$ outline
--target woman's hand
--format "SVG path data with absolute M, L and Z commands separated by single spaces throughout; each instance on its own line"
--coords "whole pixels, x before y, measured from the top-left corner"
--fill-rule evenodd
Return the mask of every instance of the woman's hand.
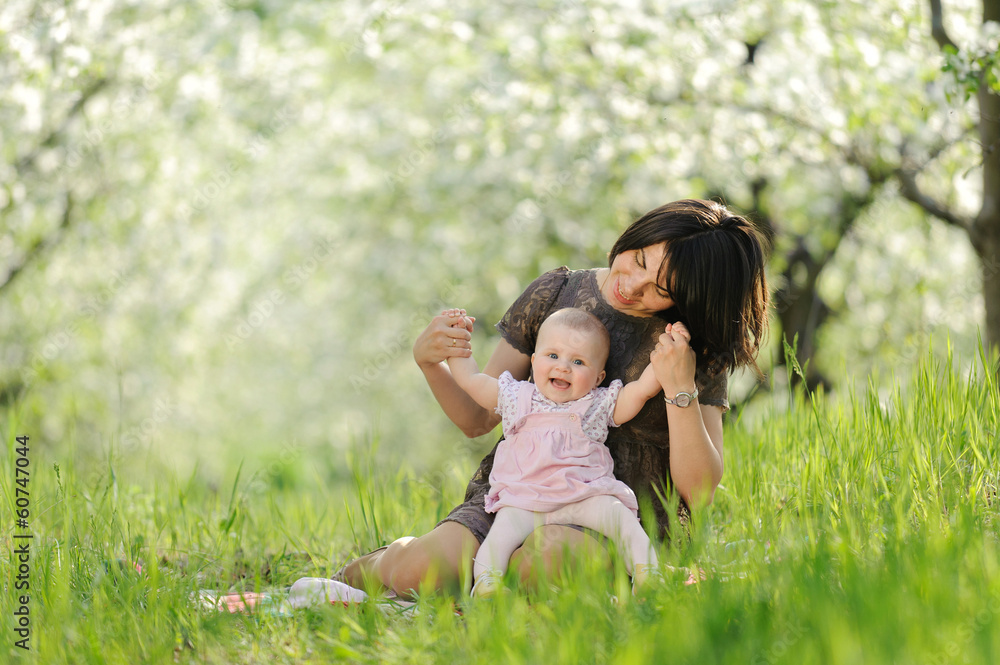
M 467 315 L 465 309 L 447 309 L 433 319 L 416 340 L 413 347 L 413 356 L 418 365 L 425 367 L 438 364 L 452 357 L 471 357 L 471 335 L 475 318 Z
M 691 392 L 695 387 L 696 354 L 690 345 L 691 334 L 683 323 L 677 322 L 666 326 L 650 356 L 650 360 L 655 376 L 667 396 L 671 397 L 682 391 Z

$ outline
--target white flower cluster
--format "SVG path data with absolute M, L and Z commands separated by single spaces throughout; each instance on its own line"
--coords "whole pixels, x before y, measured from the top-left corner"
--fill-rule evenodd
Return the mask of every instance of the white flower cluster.
M 1000 21 L 987 21 L 982 24 L 982 28 L 975 41 L 957 52 L 946 54 L 943 70 L 946 74 L 945 81 L 945 93 L 951 101 L 957 98 L 967 101 L 984 83 L 1000 93 Z

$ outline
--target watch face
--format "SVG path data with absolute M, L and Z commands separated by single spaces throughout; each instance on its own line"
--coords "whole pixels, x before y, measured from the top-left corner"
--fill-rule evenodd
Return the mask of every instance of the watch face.
M 675 402 L 678 407 L 686 407 L 690 405 L 691 401 L 691 395 L 682 392 L 678 394 L 675 398 Z

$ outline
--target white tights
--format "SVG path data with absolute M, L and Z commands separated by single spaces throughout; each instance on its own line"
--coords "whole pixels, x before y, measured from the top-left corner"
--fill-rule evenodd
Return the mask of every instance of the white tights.
M 545 525 L 578 525 L 595 530 L 613 541 L 626 562 L 629 574 L 633 574 L 636 566 L 659 563 L 649 540 L 639 521 L 621 501 L 611 495 L 601 495 L 588 498 L 562 507 L 550 512 L 535 512 L 513 507 L 504 507 L 499 510 L 491 529 L 480 547 L 474 562 L 474 577 L 478 580 L 483 573 L 490 570 L 502 573 L 507 569 L 510 556 L 537 527 Z

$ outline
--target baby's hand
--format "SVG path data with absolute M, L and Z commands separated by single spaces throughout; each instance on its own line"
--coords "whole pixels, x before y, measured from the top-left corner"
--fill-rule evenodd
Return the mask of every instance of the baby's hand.
M 471 334 L 473 331 L 473 325 L 475 321 L 475 317 L 467 316 L 466 310 L 457 308 L 442 310 L 442 316 L 453 317 L 461 317 L 461 320 L 453 324 L 452 327 L 457 328 L 464 328 Z
M 677 322 L 670 324 L 666 327 L 666 332 L 672 332 L 681 336 L 690 344 L 691 340 L 691 335 L 685 324 L 681 322 Z
M 656 378 L 668 396 L 673 395 L 682 390 L 690 391 L 694 386 L 696 363 L 695 353 L 690 346 L 690 333 L 685 325 L 681 323 L 667 324 L 649 358 Z

